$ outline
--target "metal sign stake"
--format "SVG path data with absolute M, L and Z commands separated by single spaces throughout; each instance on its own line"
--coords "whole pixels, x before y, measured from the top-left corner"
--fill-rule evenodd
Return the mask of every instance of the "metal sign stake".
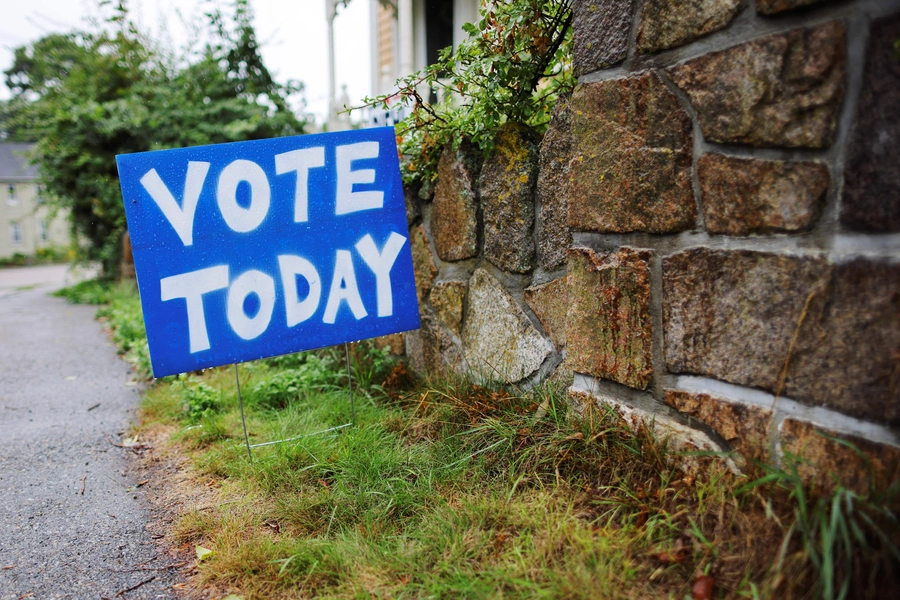
M 350 398 L 351 420 L 347 423 L 329 428 L 316 432 L 273 441 L 254 444 L 250 444 L 247 428 L 238 373 L 237 364 L 234 364 L 235 373 L 238 397 L 245 440 L 249 459 L 253 463 L 252 448 L 262 447 L 284 443 L 315 435 L 319 435 L 343 429 L 355 425 L 355 405 L 353 391 L 351 366 L 349 354 L 349 346 L 345 341 L 344 345 L 347 368 L 349 397 Z
M 250 463 L 252 464 L 253 460 L 247 429 L 245 416 L 242 398 L 240 382 L 238 374 L 238 367 L 235 362 L 234 367 L 237 390 L 241 415 L 243 429 L 248 455 Z
M 351 419 L 350 423 L 351 425 L 355 423 L 355 412 L 353 391 L 350 359 L 349 354 L 349 347 L 346 341 L 344 345 L 347 369 L 351 414 Z

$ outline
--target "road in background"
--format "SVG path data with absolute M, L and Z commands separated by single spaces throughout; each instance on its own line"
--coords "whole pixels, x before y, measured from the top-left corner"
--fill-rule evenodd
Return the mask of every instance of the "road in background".
M 175 569 L 159 570 L 172 562 L 159 552 L 145 527 L 148 517 L 141 490 L 126 474 L 127 450 L 116 447 L 138 404 L 139 394 L 129 367 L 118 356 L 94 317 L 97 307 L 72 305 L 47 293 L 74 279 L 64 265 L 0 270 L 0 600 L 63 598 L 112 598 L 122 591 L 154 578 L 119 598 L 176 598 L 171 586 L 178 581 Z

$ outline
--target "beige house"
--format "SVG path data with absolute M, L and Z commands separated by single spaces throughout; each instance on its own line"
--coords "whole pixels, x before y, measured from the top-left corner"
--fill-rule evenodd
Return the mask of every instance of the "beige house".
M 395 82 L 399 78 L 413 73 L 437 61 L 439 51 L 446 47 L 459 45 L 467 36 L 462 27 L 464 23 L 478 21 L 480 0 L 370 0 L 371 80 L 372 96 L 389 94 L 396 90 Z M 372 110 L 368 117 L 369 125 L 389 125 L 404 114 L 401 108 L 397 113 Z M 425 96 L 430 93 L 426 90 L 420 90 Z
M 0 142 L 0 259 L 9 258 L 16 254 L 33 256 L 41 249 L 54 247 L 62 251 L 68 247 L 70 239 L 68 221 L 62 214 L 54 215 L 41 199 L 37 179 L 37 166 L 28 163 L 27 154 L 33 145 L 25 143 Z
M 437 61 L 439 51 L 446 47 L 459 45 L 467 36 L 462 27 L 465 22 L 478 22 L 479 0 L 390 0 L 371 0 L 371 30 L 372 82 L 375 95 L 389 93 L 399 77 L 407 75 Z

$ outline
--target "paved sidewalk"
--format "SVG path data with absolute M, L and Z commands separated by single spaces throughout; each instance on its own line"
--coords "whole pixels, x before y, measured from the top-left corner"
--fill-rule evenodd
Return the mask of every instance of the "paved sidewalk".
M 61 287 L 74 284 L 94 276 L 96 272 L 96 268 L 86 267 L 74 267 L 67 264 L 52 264 L 30 267 L 8 268 L 0 268 L 0 293 L 7 292 L 3 295 L 8 295 L 14 292 L 40 285 L 47 286 L 52 290 Z
M 128 366 L 120 359 L 93 317 L 97 307 L 69 305 L 62 299 L 49 296 L 48 292 L 66 282 L 66 268 L 55 266 L 0 270 L 0 600 L 59 598 L 108 598 L 151 578 L 155 579 L 118 598 L 176 598 L 171 586 L 177 581 L 175 570 L 150 570 L 168 565 L 171 561 L 159 553 L 145 526 L 148 516 L 142 497 L 143 491 L 126 474 L 127 452 L 111 444 L 128 425 L 140 397 Z

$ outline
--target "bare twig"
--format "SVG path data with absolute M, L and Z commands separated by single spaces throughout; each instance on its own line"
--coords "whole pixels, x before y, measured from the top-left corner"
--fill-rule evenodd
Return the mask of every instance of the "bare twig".
M 140 587 L 155 580 L 157 576 L 153 576 L 131 587 L 121 590 L 114 596 L 119 597 Z
M 774 409 L 776 402 L 783 392 L 790 363 L 793 354 L 794 348 L 803 324 L 808 314 L 811 303 L 815 296 L 824 290 L 825 283 L 823 282 L 810 292 L 806 299 L 790 342 L 787 354 L 780 374 L 778 383 L 771 408 Z
M 163 571 L 171 569 L 179 568 L 187 565 L 186 561 L 160 567 L 146 567 L 140 566 L 130 569 L 126 569 L 122 570 L 118 569 L 109 569 L 113 572 L 118 573 L 129 573 L 147 571 Z
M 104 434 L 111 445 L 120 448 L 129 450 L 137 454 L 145 450 L 151 450 L 152 446 L 142 443 L 138 443 L 131 445 L 116 443 L 108 434 Z
M 108 434 L 104 434 L 111 445 L 112 445 L 119 448 L 127 448 L 124 445 L 117 443 L 112 440 Z
M 108 475 L 104 474 L 104 476 L 114 483 L 115 483 L 120 486 L 127 491 L 129 491 L 129 490 L 128 486 Z
M 568 30 L 571 26 L 573 15 L 568 2 L 564 2 L 560 7 L 553 21 L 553 27 L 557 32 L 556 38 L 552 40 L 551 44 L 546 53 L 541 56 L 539 62 L 539 67 L 536 71 L 530 85 L 529 92 L 535 90 L 541 78 L 545 76 L 545 72 L 565 38 Z

